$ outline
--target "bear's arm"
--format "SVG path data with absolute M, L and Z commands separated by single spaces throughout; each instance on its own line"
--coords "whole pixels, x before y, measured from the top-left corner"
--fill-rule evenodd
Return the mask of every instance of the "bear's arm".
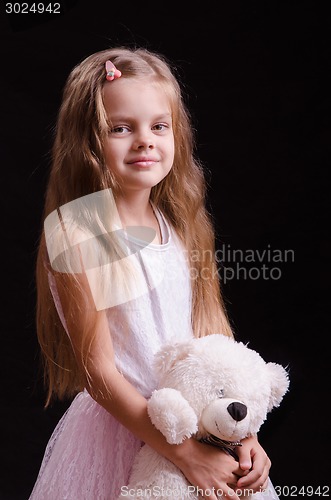
M 148 402 L 148 413 L 151 420 L 154 425 L 165 437 L 170 444 L 180 444 L 187 438 L 191 436 L 198 431 L 196 414 L 188 402 L 179 391 L 171 388 L 162 388 L 164 389 L 155 390 Z

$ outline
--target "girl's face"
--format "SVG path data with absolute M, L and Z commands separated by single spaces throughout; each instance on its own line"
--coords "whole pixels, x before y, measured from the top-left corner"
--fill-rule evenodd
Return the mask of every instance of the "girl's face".
M 104 102 L 107 113 L 112 125 L 104 146 L 104 153 L 107 166 L 115 176 L 121 187 L 121 191 L 124 195 L 133 190 L 147 190 L 149 193 L 151 188 L 159 183 L 168 174 L 172 167 L 174 158 L 174 141 L 171 112 L 168 98 L 162 90 L 148 81 L 119 78 L 106 84 L 104 90 Z

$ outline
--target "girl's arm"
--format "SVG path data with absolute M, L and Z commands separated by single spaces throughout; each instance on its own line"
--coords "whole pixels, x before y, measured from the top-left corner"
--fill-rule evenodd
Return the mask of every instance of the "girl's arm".
M 86 387 L 91 396 L 123 425 L 127 428 L 139 439 L 150 446 L 177 466 L 183 473 L 190 483 L 204 491 L 219 490 L 234 500 L 240 500 L 229 485 L 235 488 L 238 477 L 246 473 L 233 458 L 218 449 L 208 445 L 200 443 L 193 439 L 188 439 L 179 445 L 170 445 L 162 434 L 154 427 L 147 413 L 147 400 L 116 370 L 113 345 L 105 311 L 96 311 L 86 277 L 81 275 L 80 284 L 88 298 L 88 302 L 82 300 L 82 296 L 78 291 L 72 295 L 72 290 L 78 288 L 72 286 L 71 278 L 65 275 L 56 278 L 57 285 L 60 298 L 78 365 L 86 380 Z M 268 471 L 266 466 L 258 468 L 252 478 L 257 489 L 264 484 Z M 88 329 L 89 323 L 91 327 L 88 340 L 83 342 L 81 332 Z M 249 449 L 253 447 L 249 444 L 245 446 L 246 456 L 250 456 Z M 213 500 L 217 499 L 216 494 L 207 496 Z M 257 456 L 260 451 L 256 450 Z

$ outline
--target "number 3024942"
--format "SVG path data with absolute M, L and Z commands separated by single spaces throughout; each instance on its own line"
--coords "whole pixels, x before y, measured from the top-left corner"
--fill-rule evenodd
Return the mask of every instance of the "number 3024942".
M 316 487 L 312 486 L 298 486 L 292 485 L 294 486 L 274 486 L 276 492 L 281 498 L 292 497 L 302 497 L 306 498 L 311 497 L 315 498 L 322 497 L 330 497 L 330 486 L 320 486 Z
M 31 4 L 25 3 L 19 3 L 6 3 L 5 5 L 6 13 L 9 14 L 61 14 L 61 3 L 51 3 L 45 4 L 41 2 Z

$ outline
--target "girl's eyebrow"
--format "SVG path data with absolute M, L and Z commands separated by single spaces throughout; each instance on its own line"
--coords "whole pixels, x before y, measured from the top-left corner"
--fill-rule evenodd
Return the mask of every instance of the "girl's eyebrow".
M 131 121 L 136 121 L 136 118 L 132 117 L 123 115 L 111 115 L 110 113 L 110 118 L 112 122 L 119 122 L 124 121 L 122 122 Z M 156 121 L 169 120 L 173 119 L 171 113 L 165 113 L 163 114 L 154 116 L 151 121 Z

